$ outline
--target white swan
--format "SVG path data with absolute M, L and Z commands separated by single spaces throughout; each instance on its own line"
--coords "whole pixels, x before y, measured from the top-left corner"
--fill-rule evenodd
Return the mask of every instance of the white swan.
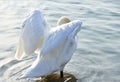
M 22 27 L 23 27 L 22 29 L 22 33 L 20 37 L 18 46 L 15 56 L 16 59 L 22 59 L 23 55 L 24 55 L 23 53 L 27 54 L 25 55 L 30 55 L 34 53 L 34 51 L 38 49 L 39 51 L 41 47 L 44 39 L 46 27 L 46 23 L 41 12 L 38 10 L 34 10 L 36 11 L 33 11 L 31 15 L 24 21 Z
M 80 31 L 82 22 L 80 20 L 76 20 L 74 21 L 73 21 L 69 23 L 62 25 L 58 26 L 55 28 L 51 29 L 51 30 L 48 35 L 44 42 L 40 53 L 35 61 L 32 65 L 32 66 L 27 69 L 27 70 L 21 78 L 28 78 L 44 76 L 49 75 L 49 74 L 54 72 L 57 71 L 61 71 L 60 74 L 61 74 L 61 78 L 63 78 L 63 71 L 64 67 L 68 62 L 71 58 L 76 48 L 76 43 L 75 38 L 76 34 Z

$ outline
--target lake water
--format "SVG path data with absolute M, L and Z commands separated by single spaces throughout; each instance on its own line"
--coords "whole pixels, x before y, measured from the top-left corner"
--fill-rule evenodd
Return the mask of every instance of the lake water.
M 21 26 L 23 21 L 30 12 L 36 9 L 39 9 L 44 15 L 47 21 L 49 26 L 53 27 L 56 26 L 56 23 L 58 19 L 62 16 L 68 16 L 71 20 L 80 19 L 83 21 L 83 25 L 81 30 L 78 35 L 78 47 L 71 60 L 66 66 L 64 71 L 73 74 L 78 78 L 78 82 L 120 82 L 120 0 L 0 0 L 0 82 L 25 82 L 28 80 L 17 80 L 20 76 L 29 65 L 35 60 L 36 56 L 36 55 L 29 57 L 25 57 L 24 60 L 18 61 L 14 58 L 19 36 L 21 32 Z M 29 82 L 31 82 L 34 80 L 29 80 Z

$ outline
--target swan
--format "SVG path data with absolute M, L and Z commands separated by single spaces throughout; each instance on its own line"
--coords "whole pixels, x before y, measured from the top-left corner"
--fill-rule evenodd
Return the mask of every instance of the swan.
M 64 77 L 63 72 L 63 70 L 66 64 L 68 63 L 76 49 L 77 45 L 75 38 L 76 34 L 80 31 L 82 22 L 79 20 L 75 20 L 73 21 L 72 21 L 68 23 L 61 25 L 51 29 L 47 37 L 46 37 L 42 46 L 40 54 L 38 54 L 37 58 L 33 63 L 26 71 L 21 77 L 22 78 L 28 78 L 39 77 L 46 76 L 54 72 L 59 71 L 60 71 L 60 77 L 62 78 Z M 60 24 L 62 23 L 58 23 L 58 25 Z
M 22 28 L 22 32 L 19 39 L 18 46 L 16 51 L 15 58 L 19 60 L 23 58 L 25 52 L 26 55 L 30 55 L 34 53 L 36 50 L 40 50 L 41 47 L 43 43 L 45 35 L 46 27 L 46 23 L 42 13 L 38 10 L 34 10 L 26 19 L 23 23 Z

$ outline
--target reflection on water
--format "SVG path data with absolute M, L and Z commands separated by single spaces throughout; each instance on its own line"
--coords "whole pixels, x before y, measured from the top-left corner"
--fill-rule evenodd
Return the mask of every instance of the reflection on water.
M 72 59 L 67 65 L 65 68 L 65 72 L 67 72 L 73 74 L 78 78 L 78 82 L 119 82 L 120 80 L 120 54 L 120 37 L 119 39 L 120 33 L 120 5 L 119 7 L 120 1 L 118 0 L 91 0 L 93 1 L 85 0 L 63 0 L 59 1 L 55 0 L 50 0 L 52 1 L 46 0 L 41 1 L 39 0 L 0 0 L 0 55 L 0 82 L 19 82 L 19 80 L 16 80 L 24 71 L 27 67 L 31 65 L 31 63 L 35 60 L 36 56 L 33 58 L 30 57 L 20 61 L 16 61 L 14 57 L 15 52 L 18 41 L 19 35 L 21 31 L 21 27 L 22 23 L 25 18 L 32 10 L 36 9 L 40 9 L 43 13 L 45 17 L 48 22 L 48 25 L 52 27 L 56 26 L 56 23 L 59 18 L 64 15 L 70 17 L 72 20 L 77 19 L 81 19 L 83 22 L 83 27 L 81 31 L 78 35 L 78 47 Z M 28 81 L 31 82 L 35 80 L 31 79 Z M 21 80 L 22 82 L 26 82 L 25 80 Z

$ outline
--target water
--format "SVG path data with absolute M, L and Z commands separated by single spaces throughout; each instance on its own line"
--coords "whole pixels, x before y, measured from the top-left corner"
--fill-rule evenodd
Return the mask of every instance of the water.
M 21 61 L 16 61 L 14 57 L 18 41 L 19 36 L 21 31 L 21 26 L 23 21 L 28 14 L 32 11 L 36 9 L 40 9 L 43 13 L 47 21 L 49 26 L 53 27 L 56 26 L 56 23 L 59 18 L 64 15 L 64 16 L 68 16 L 71 20 L 77 19 L 81 19 L 83 22 L 82 30 L 79 32 L 78 37 L 78 47 L 70 62 L 69 62 L 65 68 L 65 72 L 67 72 L 73 74 L 78 78 L 78 82 L 120 82 L 120 29 L 120 5 L 119 7 L 120 1 L 118 0 L 66 0 L 34 0 L 0 0 L 0 82 L 19 82 L 21 81 L 16 79 L 21 75 L 28 66 L 34 61 L 35 57 L 34 58 L 28 57 Z M 22 80 L 21 82 L 25 82 L 29 80 L 27 80 Z M 33 79 L 28 81 L 30 82 L 34 81 Z

